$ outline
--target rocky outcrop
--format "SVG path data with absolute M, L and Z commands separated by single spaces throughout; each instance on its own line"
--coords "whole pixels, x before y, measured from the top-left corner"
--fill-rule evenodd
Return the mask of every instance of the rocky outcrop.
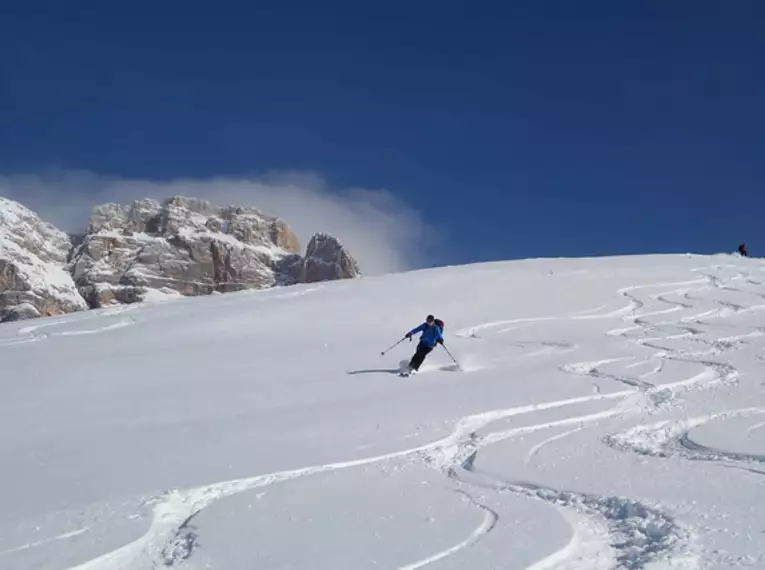
M 0 321 L 19 320 L 117 304 L 140 302 L 157 295 L 199 295 L 357 277 L 360 273 L 358 264 L 336 239 L 325 234 L 317 234 L 311 239 L 305 256 L 300 255 L 300 243 L 288 224 L 251 207 L 220 207 L 196 198 L 174 197 L 161 202 L 149 199 L 139 200 L 129 205 L 105 204 L 94 208 L 86 232 L 79 234 L 65 234 L 17 203 L 0 197 Z
M 34 213 L 17 203 L 0 197 L 0 322 L 40 316 L 48 316 L 88 309 L 87 305 L 79 293 L 72 278 L 64 267 L 71 245 L 69 236 L 42 220 Z
M 302 270 L 298 280 L 303 283 L 311 283 L 315 282 L 350 278 L 361 274 L 356 261 L 339 242 L 336 238 L 324 233 L 320 233 L 313 236 L 308 245 L 305 258 L 302 262 Z
M 31 303 L 23 302 L 21 304 L 6 308 L 4 312 L 2 322 L 9 322 L 37 318 L 42 316 L 39 310 L 33 305 Z
M 128 206 L 109 204 L 96 207 L 92 214 L 87 234 L 71 255 L 70 270 L 81 293 L 91 307 L 142 301 L 149 292 L 179 293 L 183 295 L 199 295 L 334 279 L 352 278 L 360 274 L 357 263 L 334 238 L 320 233 L 312 239 L 305 259 L 299 255 L 300 243 L 285 221 L 268 216 L 254 208 L 220 207 L 196 198 L 174 197 L 162 203 L 151 200 L 139 200 Z

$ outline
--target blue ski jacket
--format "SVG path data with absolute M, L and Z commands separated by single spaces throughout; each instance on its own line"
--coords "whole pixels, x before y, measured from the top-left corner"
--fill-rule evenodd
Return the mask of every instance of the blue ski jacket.
M 439 340 L 443 341 L 442 331 L 436 324 L 430 325 L 423 323 L 407 333 L 407 337 L 415 334 L 419 332 L 423 332 L 420 338 L 420 343 L 433 347 Z

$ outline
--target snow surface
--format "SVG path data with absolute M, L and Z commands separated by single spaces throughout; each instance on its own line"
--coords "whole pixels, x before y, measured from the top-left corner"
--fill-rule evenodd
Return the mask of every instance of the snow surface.
M 435 269 L 387 276 L 175 300 L 157 305 L 130 305 L 0 326 L 0 454 L 0 566 L 3 570 L 226 569 L 279 568 L 342 569 L 379 568 L 628 569 L 765 568 L 765 374 L 765 263 L 751 259 L 676 255 L 572 260 L 538 260 Z M 441 348 L 430 355 L 420 374 L 399 378 L 397 363 L 415 350 L 408 341 L 380 354 L 430 312 L 445 320 L 447 345 L 460 364 L 458 369 Z

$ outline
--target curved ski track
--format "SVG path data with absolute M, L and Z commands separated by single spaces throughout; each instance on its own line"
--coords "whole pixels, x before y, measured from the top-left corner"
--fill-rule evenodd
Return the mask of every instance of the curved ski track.
M 73 318 L 47 319 L 43 322 L 23 327 L 18 330 L 16 338 L 11 337 L 0 340 L 0 348 L 33 342 L 43 341 L 51 337 L 62 336 L 76 336 L 97 334 L 135 325 L 137 321 L 131 315 L 120 316 L 136 309 L 141 305 L 133 304 L 104 309 L 98 309 L 88 312 L 87 317 L 81 314 Z M 46 331 L 74 323 L 80 324 L 95 320 L 101 321 L 105 317 L 113 316 L 121 317 L 111 324 L 88 328 L 47 332 Z
M 688 387 L 709 388 L 717 384 L 734 382 L 739 373 L 732 364 L 713 359 L 737 348 L 746 338 L 763 335 L 763 329 L 728 339 L 705 340 L 703 328 L 714 327 L 701 319 L 713 316 L 720 318 L 743 311 L 765 309 L 765 305 L 746 307 L 720 302 L 717 310 L 702 312 L 673 321 L 655 322 L 654 318 L 694 311 L 698 295 L 713 289 L 732 289 L 721 278 L 706 273 L 698 279 L 680 282 L 637 285 L 618 291 L 628 301 L 625 306 L 605 312 L 555 317 L 514 319 L 480 324 L 456 332 L 457 337 L 481 339 L 477 332 L 494 329 L 507 333 L 514 325 L 567 320 L 622 320 L 622 326 L 604 332 L 610 337 L 620 336 L 631 343 L 657 351 L 647 360 L 630 364 L 626 369 L 652 364 L 651 371 L 636 377 L 602 371 L 602 367 L 636 358 L 604 358 L 595 362 L 571 363 L 560 368 L 565 372 L 585 378 L 624 384 L 625 390 L 578 397 L 488 411 L 459 419 L 450 436 L 429 444 L 382 455 L 225 481 L 191 489 L 171 491 L 157 498 L 150 529 L 138 540 L 68 570 L 106 570 L 173 567 L 192 556 L 198 538 L 189 523 L 214 501 L 249 490 L 320 473 L 403 459 L 418 460 L 437 469 L 460 486 L 490 489 L 498 493 L 513 493 L 552 504 L 571 523 L 572 539 L 566 547 L 529 566 L 528 570 L 595 568 L 637 570 L 652 562 L 665 562 L 668 567 L 699 568 L 697 556 L 694 529 L 685 526 L 666 513 L 637 499 L 596 495 L 546 487 L 532 482 L 502 480 L 473 467 L 481 448 L 525 433 L 569 425 L 572 429 L 544 440 L 528 452 L 527 461 L 545 445 L 604 419 L 619 416 L 639 416 L 673 398 Z M 679 455 L 687 458 L 741 462 L 765 462 L 765 457 L 712 450 L 693 442 L 688 433 L 691 428 L 718 417 L 708 416 L 675 423 L 663 422 L 637 426 L 624 433 L 607 436 L 603 443 L 617 449 L 654 456 Z M 604 411 L 478 435 L 494 422 L 521 415 L 588 402 L 614 400 L 615 406 Z M 484 513 L 484 521 L 465 540 L 446 550 L 399 568 L 403 570 L 416 570 L 473 545 L 495 528 L 500 515 L 477 501 L 464 490 L 457 491 Z M 694 363 L 700 368 L 697 374 L 674 382 L 658 383 L 666 362 L 673 360 Z M 701 351 L 691 351 L 663 344 L 679 340 L 702 345 Z M 765 413 L 765 409 L 752 408 L 719 414 Z M 751 285 L 762 286 L 747 274 L 734 277 Z M 765 298 L 765 294 L 735 290 Z M 655 292 L 647 296 L 640 294 L 646 290 Z

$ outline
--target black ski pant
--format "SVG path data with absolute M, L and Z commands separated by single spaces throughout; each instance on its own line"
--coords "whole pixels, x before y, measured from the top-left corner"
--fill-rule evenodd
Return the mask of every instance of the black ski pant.
M 417 347 L 416 351 L 409 363 L 410 368 L 414 370 L 419 370 L 419 369 L 426 357 L 434 348 L 423 343 L 419 343 Z

